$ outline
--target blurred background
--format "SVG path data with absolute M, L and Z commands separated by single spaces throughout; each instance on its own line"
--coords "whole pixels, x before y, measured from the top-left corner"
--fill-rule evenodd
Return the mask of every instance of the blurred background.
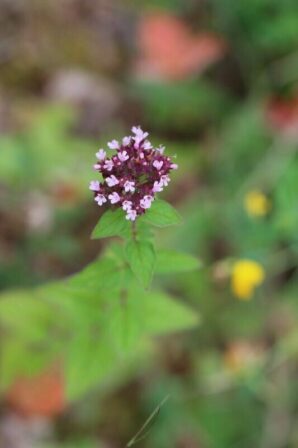
M 135 0 L 0 0 L 0 339 L 0 446 L 4 448 L 123 448 L 155 409 L 156 413 L 145 437 L 138 445 L 147 448 L 296 448 L 298 444 L 298 312 L 297 256 L 298 252 L 298 9 L 296 0 Z M 66 398 L 64 373 L 56 359 L 58 350 L 49 333 L 47 351 L 39 343 L 49 318 L 44 309 L 31 300 L 32 288 L 76 273 L 99 254 L 106 243 L 90 241 L 90 233 L 101 213 L 88 190 L 95 153 L 109 139 L 128 134 L 134 123 L 149 131 L 153 142 L 165 144 L 170 155 L 177 154 L 179 168 L 164 196 L 180 210 L 185 224 L 160 236 L 168 247 L 184 250 L 199 257 L 203 265 L 199 271 L 158 280 L 159 284 L 197 312 L 202 323 L 193 330 L 158 339 L 153 353 L 126 371 L 116 371 L 110 383 L 87 384 L 83 394 L 73 401 Z M 82 374 L 77 380 L 79 384 L 90 366 L 85 349 L 78 347 L 67 362 L 80 364 Z M 169 399 L 159 410 L 158 406 L 167 395 Z

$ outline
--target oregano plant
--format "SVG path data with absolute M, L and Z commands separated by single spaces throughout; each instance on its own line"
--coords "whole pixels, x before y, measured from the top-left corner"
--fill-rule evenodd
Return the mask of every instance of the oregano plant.
M 170 182 L 170 172 L 179 167 L 164 152 L 165 147 L 154 148 L 147 138 L 149 134 L 136 127 L 132 127 L 132 136 L 124 137 L 121 143 L 115 140 L 108 143 L 110 157 L 103 148 L 96 153 L 97 162 L 94 166 L 100 177 L 89 184 L 97 205 L 105 209 L 90 236 L 94 239 L 118 237 L 108 243 L 99 258 L 78 273 L 66 279 L 41 286 L 33 290 L 13 292 L 2 295 L 0 302 L 0 324 L 5 330 L 7 348 L 3 352 L 4 375 L 1 386 L 5 387 L 20 373 L 32 374 L 59 359 L 62 365 L 68 400 L 75 400 L 107 379 L 115 378 L 128 371 L 151 350 L 152 337 L 193 327 L 198 321 L 197 314 L 152 283 L 153 276 L 194 270 L 199 267 L 199 261 L 190 255 L 166 249 L 157 248 L 154 241 L 154 230 L 180 224 L 181 216 L 169 203 L 157 197 Z M 32 369 L 32 363 L 27 359 L 29 353 L 37 369 Z
M 93 168 L 101 174 L 101 181 L 91 181 L 89 189 L 94 192 L 94 199 L 100 207 L 107 204 L 115 210 L 108 210 L 102 217 L 93 232 L 93 238 L 99 238 L 116 235 L 122 237 L 126 240 L 125 249 L 125 257 L 133 273 L 145 288 L 149 288 L 156 264 L 156 254 L 150 226 L 154 225 L 162 227 L 179 223 L 181 219 L 179 215 L 171 205 L 156 198 L 156 194 L 161 192 L 170 182 L 169 172 L 178 168 L 177 164 L 172 162 L 171 158 L 163 154 L 165 149 L 162 145 L 155 149 L 147 138 L 149 134 L 136 125 L 132 129 L 133 136 L 125 136 L 120 144 L 116 139 L 108 143 L 109 150 L 115 150 L 116 154 L 107 157 L 106 151 L 102 148 L 96 153 L 97 161 Z

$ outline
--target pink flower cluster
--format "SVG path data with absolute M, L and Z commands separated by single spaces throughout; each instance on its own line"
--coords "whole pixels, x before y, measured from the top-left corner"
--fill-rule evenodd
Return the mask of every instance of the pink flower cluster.
M 155 194 L 160 192 L 167 186 L 170 181 L 169 174 L 171 170 L 178 168 L 178 165 L 172 162 L 171 159 L 163 154 L 165 148 L 161 146 L 155 149 L 147 138 L 149 134 L 145 132 L 139 127 L 132 127 L 132 136 L 124 137 L 120 144 L 116 139 L 108 143 L 108 147 L 112 150 L 118 152 L 108 159 L 106 150 L 101 149 L 96 153 L 97 161 L 94 167 L 102 176 L 102 182 L 96 181 L 91 181 L 89 189 L 94 192 L 95 200 L 99 206 L 109 203 L 117 207 L 121 207 L 126 213 L 126 219 L 133 221 L 140 215 L 150 208 L 155 198 Z

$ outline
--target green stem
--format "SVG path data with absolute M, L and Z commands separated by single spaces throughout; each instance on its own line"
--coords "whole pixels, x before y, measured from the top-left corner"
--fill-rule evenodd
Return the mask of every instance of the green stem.
M 136 444 L 142 440 L 147 436 L 149 432 L 149 428 L 151 427 L 152 423 L 154 423 L 163 405 L 167 402 L 171 395 L 167 395 L 162 401 L 154 410 L 133 438 L 127 443 L 126 448 L 128 448 Z
M 120 292 L 120 303 L 122 307 L 125 307 L 127 302 L 128 294 L 128 290 L 125 288 L 123 288 Z
M 136 241 L 137 237 L 137 230 L 136 223 L 134 220 L 132 223 L 132 237 L 133 241 Z

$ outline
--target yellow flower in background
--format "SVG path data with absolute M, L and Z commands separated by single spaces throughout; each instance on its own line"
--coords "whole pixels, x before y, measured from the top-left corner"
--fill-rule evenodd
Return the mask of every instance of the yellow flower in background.
M 261 284 L 264 280 L 265 276 L 265 272 L 262 266 L 258 263 L 254 261 L 245 259 L 239 261 L 235 263 L 232 270 L 231 283 L 231 287 L 233 292 L 235 296 L 241 300 L 249 300 L 254 293 L 255 288 Z
M 271 206 L 270 202 L 268 198 L 265 194 L 260 191 L 256 190 L 254 190 L 247 193 L 244 200 L 245 209 L 250 216 L 257 217 L 265 216 L 269 211 Z

